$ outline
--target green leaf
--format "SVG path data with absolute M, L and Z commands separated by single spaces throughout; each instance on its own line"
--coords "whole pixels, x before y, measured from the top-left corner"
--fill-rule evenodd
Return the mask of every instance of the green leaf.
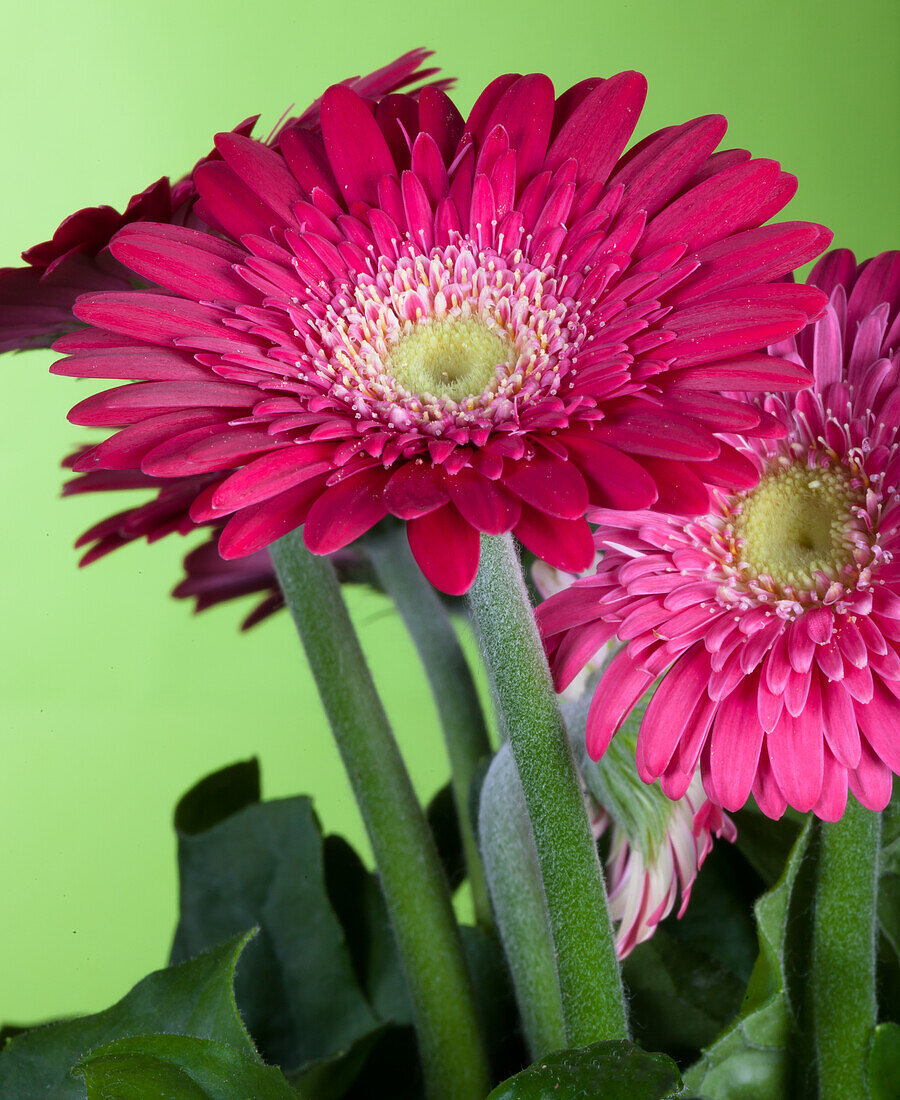
M 872 1100 L 895 1100 L 900 1093 L 900 1025 L 893 1022 L 886 1022 L 876 1027 L 874 1032 L 869 1063 L 869 1086 Z
M 183 798 L 174 815 L 178 839 L 181 912 L 172 952 L 172 961 L 183 959 L 248 926 L 257 925 L 261 931 L 242 959 L 235 984 L 237 1002 L 265 1060 L 293 1069 L 347 1049 L 381 1025 L 358 982 L 344 932 L 332 906 L 326 885 L 322 835 L 309 798 L 301 797 L 260 803 L 256 762 L 247 762 L 230 767 L 203 780 Z
M 375 1047 L 388 1028 L 384 1028 L 367 1034 L 346 1048 L 328 1057 L 309 1063 L 297 1071 L 288 1073 L 288 1078 L 305 1100 L 341 1100 L 358 1077 L 363 1067 L 367 1065 Z
M 168 1100 L 234 1100 L 246 1097 L 255 1100 L 298 1100 L 279 1069 L 265 1066 L 225 1044 L 188 1036 L 150 1035 L 117 1040 L 92 1051 L 73 1068 L 73 1073 L 84 1078 L 88 1100 L 146 1100 L 150 1097 L 164 1097 Z
M 352 847 L 339 835 L 325 837 L 324 850 L 325 881 L 330 902 L 343 928 L 357 979 L 379 1020 L 404 1025 L 412 1023 L 412 1011 L 395 937 L 377 875 L 370 873 Z
M 645 1047 L 662 1050 L 679 1059 L 695 1059 L 702 1047 L 713 1041 L 740 1007 L 744 984 L 710 954 L 680 941 L 664 925 L 659 927 L 651 938 L 638 946 L 623 963 L 623 976 L 628 994 L 634 1036 Z
M 452 788 L 449 783 L 437 791 L 428 805 L 426 815 L 451 891 L 455 891 L 466 877 L 466 867 L 461 832 Z
M 599 1096 L 605 1100 L 658 1100 L 679 1095 L 681 1091 L 681 1078 L 674 1062 L 665 1055 L 648 1053 L 626 1040 L 611 1040 L 597 1043 L 580 1050 L 569 1050 L 552 1053 L 503 1083 L 491 1092 L 487 1100 L 596 1100 Z
M 251 1061 L 259 1058 L 238 1014 L 232 990 L 235 965 L 251 934 L 244 933 L 190 961 L 150 974 L 117 1004 L 99 1014 L 39 1027 L 11 1039 L 0 1055 L 0 1095 L 18 1100 L 73 1100 L 85 1098 L 84 1084 L 71 1075 L 71 1068 L 87 1051 L 120 1038 L 151 1034 L 188 1035 L 225 1044 Z
M 803 823 L 789 811 L 780 820 L 773 820 L 766 816 L 750 801 L 744 808 L 731 815 L 737 829 L 736 846 L 769 887 L 773 886 L 783 873 L 786 863 Z
M 780 1100 L 793 1094 L 788 1050 L 794 1039 L 802 1006 L 794 988 L 800 989 L 803 964 L 799 941 L 804 935 L 808 946 L 809 868 L 803 864 L 810 852 L 811 824 L 807 824 L 794 846 L 779 883 L 755 904 L 759 947 L 759 954 L 750 979 L 739 1017 L 685 1074 L 685 1085 L 691 1094 L 711 1100 Z

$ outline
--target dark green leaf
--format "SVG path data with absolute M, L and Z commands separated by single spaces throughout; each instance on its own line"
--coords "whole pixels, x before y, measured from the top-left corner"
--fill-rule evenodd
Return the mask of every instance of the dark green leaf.
M 892 1021 L 878 1025 L 874 1033 L 869 1063 L 869 1086 L 872 1100 L 895 1100 L 900 1094 L 900 1025 Z
M 794 845 L 783 874 L 776 887 L 759 899 L 755 907 L 760 951 L 748 985 L 740 1016 L 685 1074 L 685 1083 L 691 1094 L 711 1100 L 782 1100 L 787 1096 L 799 1095 L 792 1080 L 789 1051 L 797 1036 L 799 1017 L 802 1013 L 801 992 L 805 953 L 801 950 L 803 938 L 809 946 L 809 881 L 814 861 L 808 858 L 812 828 L 808 824 Z
M 349 1047 L 330 1056 L 307 1064 L 301 1069 L 287 1075 L 304 1100 L 341 1100 L 369 1061 L 373 1051 L 387 1028 L 383 1028 L 369 1033 L 358 1040 Z
M 451 787 L 449 783 L 436 792 L 428 805 L 426 815 L 451 891 L 455 891 L 465 879 L 466 871 L 462 841 L 456 807 Z
M 624 962 L 623 969 L 635 1037 L 645 1046 L 664 1050 L 677 1059 L 696 1057 L 702 1047 L 711 1042 L 739 1009 L 745 984 L 707 952 L 677 940 L 666 926 L 660 926 L 650 940 L 638 946 Z
M 122 1037 L 161 1033 L 192 1036 L 224 1043 L 250 1060 L 259 1058 L 237 1012 L 232 989 L 235 965 L 250 935 L 244 934 L 192 960 L 149 975 L 117 1004 L 98 1014 L 37 1028 L 11 1039 L 0 1055 L 0 1096 L 24 1100 L 46 1100 L 76 1100 L 85 1096 L 83 1083 L 72 1076 L 70 1069 L 87 1051 Z
M 412 1022 L 412 1012 L 395 938 L 377 876 L 369 872 L 351 846 L 340 836 L 332 835 L 325 838 L 324 851 L 325 877 L 329 900 L 344 930 L 357 979 L 380 1021 L 404 1025 Z
M 260 803 L 256 765 L 240 764 L 205 779 L 184 797 L 177 810 L 181 912 L 172 952 L 173 962 L 183 959 L 241 929 L 258 924 L 261 933 L 249 947 L 237 973 L 234 992 L 244 1018 L 266 1061 L 294 1069 L 346 1049 L 381 1024 L 360 989 L 342 928 L 332 908 L 326 888 L 321 831 L 308 797 Z
M 255 1100 L 298 1100 L 278 1068 L 264 1066 L 256 1059 L 251 1059 L 229 1046 L 209 1040 L 185 1036 L 150 1035 L 118 1040 L 94 1050 L 74 1067 L 73 1073 L 84 1078 L 88 1100 L 147 1100 L 151 1097 L 164 1097 L 168 1100 L 235 1100 L 239 1097 Z
M 752 803 L 748 803 L 743 809 L 731 815 L 737 828 L 737 847 L 770 888 L 781 876 L 792 848 L 803 824 L 789 813 L 777 821 L 767 817 Z
M 374 1049 L 369 1056 L 364 1068 L 348 1091 L 343 1095 L 342 1100 L 423 1100 L 424 1088 L 415 1033 L 411 1027 L 394 1027 L 387 1029 L 378 1036 Z
M 667 1097 L 678 1096 L 681 1090 L 681 1079 L 676 1065 L 665 1055 L 647 1053 L 629 1041 L 617 1040 L 597 1043 L 581 1050 L 570 1050 L 553 1053 L 504 1082 L 489 1094 L 488 1100 L 598 1100 L 663 1100 Z
M 499 939 L 492 933 L 482 928 L 463 925 L 460 929 L 465 955 L 473 982 L 479 1026 L 491 1058 L 491 1066 L 495 1079 L 502 1078 L 514 1072 L 529 1059 L 518 1023 L 518 1014 L 508 968 Z

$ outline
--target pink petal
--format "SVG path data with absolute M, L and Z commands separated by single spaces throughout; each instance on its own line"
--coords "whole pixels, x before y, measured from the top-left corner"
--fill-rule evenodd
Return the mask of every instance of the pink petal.
M 201 199 L 199 210 L 205 221 L 209 213 L 216 228 L 220 227 L 230 236 L 238 240 L 249 233 L 268 238 L 270 227 L 281 221 L 270 206 L 243 182 L 229 166 L 220 161 L 208 161 L 194 169 L 193 179 Z
M 666 356 L 674 357 L 678 368 L 707 363 L 720 358 L 732 357 L 777 342 L 795 334 L 807 324 L 807 315 L 797 310 L 760 304 L 748 309 L 747 303 L 734 302 L 712 303 L 692 306 L 671 314 L 666 319 L 666 326 L 677 334 L 665 349 Z
M 474 472 L 471 468 L 463 468 L 454 476 L 448 476 L 445 482 L 450 498 L 466 521 L 477 530 L 490 535 L 497 535 L 511 531 L 521 517 L 521 506 L 519 502 L 495 483 Z
M 508 87 L 492 112 L 486 128 L 488 132 L 496 125 L 502 125 L 509 136 L 510 147 L 516 151 L 517 172 L 520 179 L 527 180 L 542 167 L 552 124 L 555 102 L 553 83 L 545 74 L 532 74 L 518 78 Z
M 585 519 L 570 520 L 551 517 L 524 504 L 521 517 L 514 530 L 516 537 L 537 556 L 552 566 L 567 572 L 581 573 L 588 569 L 594 559 L 594 546 L 591 528 Z
M 216 148 L 228 165 L 242 181 L 288 224 L 294 224 L 293 203 L 303 198 L 303 191 L 280 155 L 263 143 L 237 133 L 221 133 L 216 135 L 215 142 Z
M 859 730 L 853 700 L 844 689 L 843 684 L 824 680 L 823 685 L 823 704 L 822 708 L 825 727 L 825 738 L 837 761 L 847 768 L 855 768 L 859 762 Z
M 793 717 L 785 710 L 767 740 L 768 752 L 776 779 L 789 804 L 801 812 L 809 812 L 819 799 L 822 787 L 824 746 L 821 698 L 817 677 L 812 679 L 807 705 L 799 715 Z
M 595 691 L 588 713 L 586 729 L 586 744 L 588 753 L 595 761 L 602 756 L 615 732 L 653 681 L 654 675 L 637 668 L 625 650 L 621 650 L 608 665 Z
M 830 753 L 826 751 L 824 757 L 824 764 L 821 795 L 812 810 L 822 820 L 834 822 L 840 819 L 846 807 L 848 788 L 848 778 L 847 769 L 833 758 Z
M 477 531 L 462 517 L 453 504 L 449 504 L 407 523 L 407 538 L 414 557 L 426 578 L 439 590 L 451 595 L 463 595 L 471 586 L 476 576 L 480 552 L 480 537 Z
M 768 817 L 776 820 L 781 818 L 787 806 L 787 802 L 778 785 L 773 773 L 769 759 L 765 739 L 761 749 L 757 773 L 752 790 L 754 796 L 761 811 Z
M 754 781 L 763 737 L 763 730 L 757 718 L 757 673 L 742 679 L 734 690 L 721 701 L 713 724 L 709 745 L 709 763 L 718 802 L 729 810 L 736 811 L 745 804 Z
M 726 362 L 675 369 L 667 376 L 669 385 L 686 386 L 692 389 L 705 391 L 738 390 L 794 390 L 807 388 L 812 382 L 810 371 L 790 361 L 771 356 L 750 354 L 745 356 L 732 357 Z
M 878 757 L 895 773 L 900 773 L 900 699 L 887 689 L 880 678 L 874 678 L 872 700 L 866 703 L 855 702 L 855 711 L 860 730 Z
M 253 304 L 259 302 L 259 296 L 234 272 L 234 264 L 242 262 L 247 256 L 241 250 L 229 247 L 228 252 L 222 256 L 223 249 L 207 247 L 207 242 L 214 241 L 219 245 L 226 244 L 208 234 L 177 226 L 166 227 L 166 233 L 141 232 L 142 224 L 127 226 L 112 242 L 109 250 L 122 263 L 148 280 L 189 298 Z
M 668 671 L 662 679 L 647 708 L 641 727 L 641 755 L 644 766 L 640 776 L 647 781 L 657 778 L 665 771 L 680 739 L 689 732 L 687 727 L 697 705 L 705 695 L 710 673 L 709 656 L 702 647 L 693 646 Z
M 663 409 L 648 406 L 646 410 L 637 410 L 611 416 L 601 422 L 595 430 L 595 434 L 600 440 L 630 453 L 662 458 L 701 460 L 715 458 L 719 450 L 718 443 L 711 434 L 689 419 Z
M 347 86 L 337 85 L 328 89 L 322 98 L 321 127 L 328 159 L 341 195 L 348 204 L 358 200 L 373 205 L 377 200 L 377 183 L 383 175 L 396 175 L 396 168 L 388 144 L 365 102 Z
M 252 461 L 222 482 L 212 496 L 212 506 L 225 512 L 231 512 L 276 495 L 308 479 L 332 472 L 334 468 L 334 444 L 326 442 L 300 444 L 269 453 Z
M 429 134 L 434 140 L 446 165 L 450 163 L 464 128 L 464 122 L 458 110 L 445 93 L 432 87 L 424 87 L 418 97 L 419 113 L 419 130 Z
M 578 467 L 572 462 L 559 459 L 544 451 L 538 451 L 532 459 L 512 464 L 504 474 L 503 482 L 506 487 L 534 508 L 550 516 L 571 520 L 579 519 L 586 512 L 588 505 L 587 488 Z
M 650 223 L 641 245 L 641 253 L 646 254 L 673 240 L 684 241 L 692 252 L 755 223 L 752 217 L 779 179 L 780 170 L 776 161 L 754 160 L 737 165 L 706 180 L 672 202 Z
M 350 476 L 327 488 L 311 507 L 304 525 L 304 543 L 315 554 L 326 554 L 339 550 L 367 531 L 387 514 L 382 492 L 390 473 L 379 467 Z
M 578 182 L 606 181 L 635 128 L 645 100 L 647 87 L 646 80 L 641 74 L 634 72 L 622 72 L 608 79 L 589 93 L 564 123 L 547 153 L 546 167 L 553 170 L 572 157 L 578 161 Z
M 389 512 L 401 519 L 412 520 L 443 506 L 449 499 L 449 494 L 444 484 L 444 475 L 440 468 L 419 460 L 412 460 L 401 466 L 393 472 L 384 490 L 384 501 Z
M 616 449 L 592 437 L 568 434 L 565 443 L 571 460 L 577 464 L 588 489 L 590 503 L 595 506 L 627 510 L 647 508 L 656 500 L 657 492 L 653 479 L 638 462 Z
M 75 316 L 89 324 L 154 344 L 169 343 L 185 337 L 189 338 L 206 335 L 227 338 L 230 331 L 221 325 L 222 312 L 211 307 L 159 294 L 132 292 L 81 295 L 74 308 Z
M 633 148 L 613 174 L 610 183 L 625 186 L 622 213 L 628 213 L 636 209 L 646 210 L 650 217 L 665 206 L 670 198 L 678 193 L 722 139 L 727 128 L 726 119 L 718 114 L 698 118 L 653 135 Z M 639 251 L 640 256 L 649 255 L 652 250 L 642 241 Z M 667 241 L 680 238 L 669 236 Z
M 68 418 L 72 423 L 88 426 L 115 426 L 130 423 L 170 408 L 219 407 L 235 410 L 249 407 L 259 395 L 255 388 L 221 382 L 186 381 L 182 382 L 157 382 L 135 383 L 105 391 L 83 400 L 70 411 Z
M 219 552 L 223 558 L 230 559 L 247 556 L 269 545 L 284 535 L 302 525 L 312 503 L 323 488 L 324 479 L 316 479 L 291 489 L 275 497 L 237 512 L 227 523 L 219 539 Z
M 861 804 L 874 812 L 881 812 L 891 799 L 893 781 L 891 771 L 873 751 L 866 740 L 862 739 L 860 760 L 856 769 L 848 771 L 848 781 L 850 790 Z
M 672 459 L 666 460 L 646 456 L 641 458 L 641 463 L 653 479 L 657 488 L 658 498 L 652 507 L 655 510 L 683 515 L 698 515 L 706 513 L 709 508 L 709 493 L 695 472 L 687 465 Z M 705 473 L 706 462 L 696 468 Z

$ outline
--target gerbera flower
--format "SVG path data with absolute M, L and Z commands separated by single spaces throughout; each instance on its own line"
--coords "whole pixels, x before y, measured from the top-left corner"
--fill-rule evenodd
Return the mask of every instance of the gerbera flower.
M 199 167 L 221 158 L 215 150 L 196 164 L 190 173 L 172 185 L 165 176 L 131 198 L 122 214 L 109 205 L 85 208 L 65 218 L 51 238 L 22 252 L 26 267 L 0 269 L 0 352 L 49 346 L 64 333 L 83 327 L 72 311 L 77 297 L 88 291 L 121 291 L 133 288 L 135 276 L 114 257 L 108 248 L 111 238 L 126 225 L 136 222 L 169 223 L 206 231 L 207 227 L 194 213 L 197 191 L 192 178 Z M 438 70 L 419 68 L 430 53 L 415 49 L 368 76 L 349 78 L 344 84 L 377 101 L 402 87 L 432 77 Z M 297 117 L 286 119 L 271 138 L 277 140 L 282 130 L 295 127 L 314 130 L 319 127 L 319 99 Z M 257 115 L 239 124 L 231 133 L 248 137 L 257 119 Z M 433 86 L 440 88 L 452 82 L 436 81 Z
M 672 912 L 680 888 L 680 905 L 676 915 L 680 919 L 686 910 L 697 873 L 712 848 L 714 836 L 733 842 L 738 832 L 729 816 L 705 796 L 700 778 L 697 774 L 682 798 L 672 801 L 659 794 L 659 801 L 665 812 L 655 837 L 631 835 L 626 824 L 619 822 L 589 795 L 588 802 L 589 817 L 594 838 L 599 840 L 611 825 L 610 843 L 605 865 L 610 916 L 616 927 L 616 951 L 622 960 L 638 945 L 652 936 L 658 924 Z
M 735 151 L 713 155 L 726 123 L 716 115 L 659 131 L 622 156 L 644 100 L 644 77 L 625 73 L 580 83 L 557 99 L 547 76 L 503 76 L 481 93 L 467 121 L 437 87 L 373 102 L 346 86 L 331 87 L 321 100 L 321 133 L 288 126 L 273 148 L 238 134 L 218 135 L 219 161 L 196 170 L 197 212 L 221 237 L 173 226 L 138 223 L 123 228 L 109 246 L 114 258 L 160 291 L 92 294 L 80 298 L 75 313 L 94 329 L 64 338 L 59 374 L 141 380 L 89 398 L 71 412 L 73 423 L 124 428 L 79 461 L 78 469 L 139 467 L 153 477 L 219 476 L 191 506 L 196 522 L 227 520 L 218 546 L 226 559 L 251 554 L 302 524 L 308 548 L 326 554 L 349 544 L 390 512 L 406 522 L 411 549 L 428 578 L 447 593 L 464 593 L 478 569 L 479 533 L 512 532 L 539 557 L 564 570 L 584 570 L 595 553 L 585 513 L 588 506 L 705 508 L 701 478 L 737 489 L 756 476 L 752 466 L 714 432 L 771 432 L 771 417 L 710 391 L 805 386 L 809 375 L 790 361 L 756 355 L 753 349 L 793 335 L 824 307 L 819 291 L 774 280 L 821 251 L 831 235 L 819 226 L 798 223 L 761 227 L 792 195 L 795 181 L 775 164 Z
M 900 561 L 894 560 L 900 537 L 898 419 L 900 387 L 900 252 L 885 253 L 857 267 L 853 254 L 839 249 L 818 263 L 809 280 L 830 294 L 829 308 L 816 327 L 772 351 L 813 368 L 814 385 L 798 394 L 771 394 L 759 407 L 786 429 L 782 440 L 734 436 L 735 451 L 762 475 L 758 488 L 731 493 L 714 491 L 707 514 L 690 523 L 645 511 L 596 513 L 598 544 L 606 550 L 596 574 L 543 604 L 538 613 L 560 688 L 613 633 L 626 643 L 600 681 L 589 716 L 586 739 L 591 756 L 600 757 L 623 718 L 656 677 L 663 676 L 643 719 L 637 752 L 640 773 L 647 782 L 659 777 L 669 797 L 682 797 L 699 762 L 707 796 L 728 809 L 738 809 L 752 792 L 764 813 L 777 818 L 788 805 L 831 821 L 843 814 L 848 788 L 865 807 L 880 811 L 891 797 L 892 774 L 900 770 Z

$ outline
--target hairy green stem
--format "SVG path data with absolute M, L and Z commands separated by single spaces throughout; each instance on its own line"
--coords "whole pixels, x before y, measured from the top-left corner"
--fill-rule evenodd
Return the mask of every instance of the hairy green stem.
M 366 548 L 372 560 L 379 582 L 398 609 L 418 651 L 438 710 L 451 768 L 451 784 L 459 822 L 464 855 L 477 922 L 488 928 L 492 923 L 490 905 L 470 812 L 469 794 L 473 777 L 479 762 L 491 753 L 487 729 L 472 674 L 447 612 L 436 592 L 421 573 L 410 552 L 403 527 L 398 526 L 366 540 Z
M 512 537 L 508 536 L 482 537 L 480 566 L 470 597 L 473 616 L 495 688 L 497 704 L 518 771 L 532 830 L 557 958 L 557 969 L 568 1043 L 575 1048 L 601 1040 L 627 1038 L 627 1017 L 601 868 L 563 724 Z
M 881 816 L 862 807 L 851 797 L 842 818 L 834 823 L 822 823 L 814 918 L 812 990 L 813 1025 L 820 1100 L 853 1100 L 870 1096 L 867 1079 L 869 1046 L 877 1017 L 875 983 L 877 920 L 876 912 Z
M 482 1100 L 489 1088 L 487 1061 L 477 1024 L 474 1000 L 447 884 L 423 813 L 417 800 L 351 622 L 333 568 L 327 560 L 308 553 L 298 529 L 276 542 L 270 550 L 281 588 L 296 625 L 368 833 L 397 940 L 411 998 L 428 1094 L 431 1100 Z
M 503 941 L 525 1037 L 533 1061 L 567 1046 L 555 953 L 533 838 L 518 774 L 508 741 L 494 757 L 481 789 L 479 812 L 479 835 L 489 887 L 499 930 Z

